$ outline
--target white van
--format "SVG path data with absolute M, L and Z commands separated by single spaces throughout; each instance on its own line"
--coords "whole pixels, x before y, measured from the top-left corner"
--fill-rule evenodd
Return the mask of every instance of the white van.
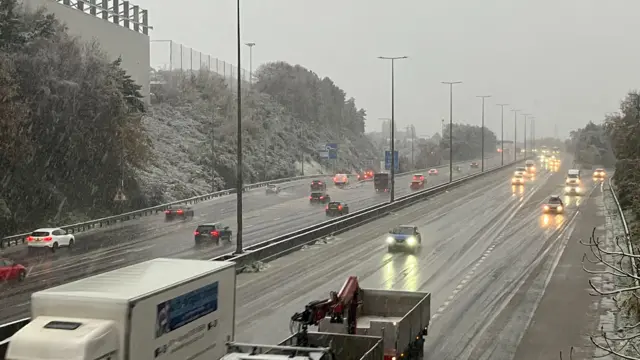
M 576 169 L 570 169 L 568 172 L 566 179 L 566 184 L 580 184 L 581 180 L 581 175 L 580 170 Z

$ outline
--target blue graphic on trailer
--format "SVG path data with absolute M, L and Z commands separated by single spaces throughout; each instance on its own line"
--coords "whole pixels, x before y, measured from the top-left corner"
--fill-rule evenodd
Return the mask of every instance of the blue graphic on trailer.
M 218 307 L 218 282 L 211 284 L 164 302 L 157 305 L 156 330 L 156 338 L 168 333 L 204 316 L 216 311 Z
M 385 170 L 390 170 L 391 168 L 391 151 L 385 151 Z M 395 172 L 399 172 L 399 155 L 398 151 L 394 151 L 394 160 L 395 164 L 394 168 Z

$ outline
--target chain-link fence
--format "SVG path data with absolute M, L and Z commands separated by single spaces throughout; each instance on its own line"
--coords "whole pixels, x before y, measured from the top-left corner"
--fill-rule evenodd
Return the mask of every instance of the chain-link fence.
M 150 58 L 152 68 L 158 70 L 165 70 L 174 71 L 178 70 L 191 72 L 202 70 L 206 70 L 214 72 L 225 78 L 230 85 L 239 75 L 241 79 L 248 82 L 250 77 L 250 72 L 244 69 L 238 71 L 237 67 L 219 59 L 170 40 L 152 40 Z

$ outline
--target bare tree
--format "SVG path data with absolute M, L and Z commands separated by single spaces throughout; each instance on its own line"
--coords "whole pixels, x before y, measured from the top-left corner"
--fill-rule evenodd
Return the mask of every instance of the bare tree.
M 589 285 L 593 291 L 589 295 L 610 297 L 619 311 L 624 313 L 634 321 L 634 325 L 622 326 L 609 333 L 602 327 L 599 334 L 590 338 L 595 347 L 605 352 L 601 357 L 608 355 L 614 355 L 622 359 L 640 360 L 640 351 L 637 344 L 640 340 L 640 319 L 638 309 L 640 302 L 640 279 L 636 262 L 640 257 L 625 250 L 627 239 L 623 236 L 617 236 L 612 244 L 595 237 L 595 227 L 587 244 L 581 240 L 581 243 L 589 248 L 589 252 L 583 256 L 583 268 L 588 274 L 603 276 L 609 276 L 615 279 L 618 286 L 611 290 L 599 288 L 589 279 Z

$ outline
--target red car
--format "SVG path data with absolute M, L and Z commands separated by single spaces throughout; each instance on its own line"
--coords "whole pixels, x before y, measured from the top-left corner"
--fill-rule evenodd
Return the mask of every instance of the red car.
M 438 170 L 434 168 L 435 169 L 431 169 L 428 171 L 428 175 L 431 176 L 438 175 Z
M 414 174 L 412 180 L 413 181 L 423 181 L 425 180 L 424 175 L 420 174 Z
M 22 281 L 26 278 L 27 270 L 23 265 L 14 263 L 12 260 L 4 259 L 0 259 L 0 281 L 11 281 L 15 280 Z

